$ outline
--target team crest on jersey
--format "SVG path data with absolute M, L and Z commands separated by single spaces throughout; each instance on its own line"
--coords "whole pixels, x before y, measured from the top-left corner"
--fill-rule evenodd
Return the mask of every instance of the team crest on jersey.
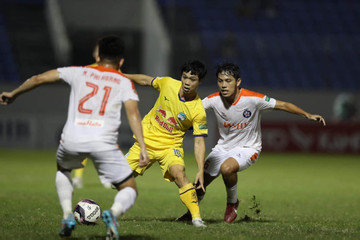
M 249 110 L 245 109 L 243 113 L 243 115 L 245 118 L 249 118 L 251 115 L 252 114 Z
M 181 120 L 182 121 L 183 121 L 187 118 L 185 114 L 181 112 L 177 115 L 177 118 Z

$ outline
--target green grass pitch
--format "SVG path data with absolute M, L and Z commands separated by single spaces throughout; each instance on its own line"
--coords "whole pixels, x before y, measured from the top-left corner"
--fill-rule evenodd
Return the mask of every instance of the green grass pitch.
M 208 227 L 204 229 L 198 229 L 189 224 L 172 221 L 186 210 L 178 196 L 178 190 L 174 183 L 168 183 L 163 180 L 160 169 L 156 164 L 142 177 L 137 178 L 139 195 L 134 207 L 119 219 L 121 239 L 293 239 L 360 239 L 360 157 L 355 155 L 285 154 L 262 153 L 257 163 L 248 169 L 238 174 L 238 195 L 241 200 L 238 219 L 232 224 L 223 223 L 223 217 L 226 201 L 225 189 L 221 177 L 217 179 L 208 187 L 206 196 L 200 206 L 202 216 Z M 62 213 L 58 201 L 54 183 L 56 170 L 55 150 L 37 151 L 0 149 L 0 239 L 59 239 L 58 235 Z M 73 204 L 82 199 L 89 198 L 98 202 L 103 209 L 108 209 L 113 201 L 116 191 L 103 188 L 99 181 L 91 162 L 89 162 L 84 175 L 84 188 L 74 191 Z M 77 225 L 70 239 L 105 239 L 105 225 L 100 221 L 96 226 Z M 192 181 L 196 172 L 195 158 L 190 154 L 185 155 L 188 175 Z

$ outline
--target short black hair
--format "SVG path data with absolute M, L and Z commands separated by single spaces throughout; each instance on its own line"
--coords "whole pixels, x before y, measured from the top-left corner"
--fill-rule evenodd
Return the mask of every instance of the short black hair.
M 218 74 L 223 72 L 232 76 L 237 80 L 239 77 L 240 79 L 240 68 L 235 64 L 231 62 L 224 62 L 226 63 L 222 63 L 218 65 L 217 66 L 216 77 L 218 77 Z
M 207 72 L 207 70 L 205 66 L 201 61 L 197 60 L 189 60 L 182 65 L 181 70 L 181 74 L 184 72 L 189 72 L 194 75 L 197 75 L 199 78 L 199 80 L 202 80 L 205 76 Z
M 113 35 L 109 36 L 106 36 L 99 39 L 97 44 L 98 46 L 99 56 L 101 61 L 105 61 L 103 60 L 109 61 L 114 63 L 118 63 L 124 56 L 125 47 L 123 41 L 120 37 Z

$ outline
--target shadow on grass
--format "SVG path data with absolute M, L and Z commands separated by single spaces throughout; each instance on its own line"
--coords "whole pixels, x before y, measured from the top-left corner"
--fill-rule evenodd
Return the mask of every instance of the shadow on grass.
M 165 222 L 175 222 L 175 218 L 156 218 L 146 217 L 142 217 L 140 218 L 136 217 L 134 218 L 128 218 L 120 220 L 119 221 L 119 222 L 123 221 L 124 222 L 132 222 L 136 221 L 141 222 L 152 222 L 156 221 Z
M 236 219 L 232 224 L 240 223 L 253 222 L 263 223 L 276 222 L 273 220 L 269 219 L 255 218 L 251 218 L 247 216 L 244 217 L 239 219 Z M 222 219 L 204 219 L 206 223 L 214 223 L 212 224 L 219 223 L 224 223 L 224 220 Z
M 157 238 L 152 237 L 144 235 L 121 235 L 121 232 L 120 235 L 120 239 L 133 240 L 137 239 L 148 240 L 156 240 Z M 98 235 L 94 235 L 96 236 L 78 237 L 70 237 L 65 239 L 74 240 L 104 240 L 106 236 L 104 235 L 102 236 Z
M 145 222 L 151 222 L 155 221 L 164 222 L 185 223 L 186 224 L 192 225 L 192 222 L 190 221 L 175 221 L 175 218 L 140 218 L 127 218 L 129 219 L 125 219 L 122 221 L 130 222 L 134 221 Z M 275 221 L 270 219 L 256 218 L 250 217 L 246 215 L 243 218 L 237 219 L 232 223 L 240 223 L 253 222 L 264 223 L 275 222 Z M 202 220 L 204 220 L 206 224 L 215 224 L 224 223 L 224 220 L 219 218 L 216 219 L 212 218 L 205 218 Z

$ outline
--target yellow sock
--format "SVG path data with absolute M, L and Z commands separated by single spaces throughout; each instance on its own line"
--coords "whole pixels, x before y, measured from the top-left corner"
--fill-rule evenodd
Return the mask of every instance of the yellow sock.
M 84 177 L 83 176 L 84 171 L 84 167 L 85 167 L 87 162 L 87 158 L 86 158 L 82 161 L 82 165 L 84 166 L 83 168 L 75 169 L 74 172 L 74 176 L 80 178 Z
M 201 218 L 200 215 L 200 211 L 199 207 L 198 200 L 195 189 L 192 183 L 190 183 L 186 185 L 179 189 L 179 193 L 181 201 L 182 201 L 189 210 L 191 214 L 193 219 L 196 218 Z

